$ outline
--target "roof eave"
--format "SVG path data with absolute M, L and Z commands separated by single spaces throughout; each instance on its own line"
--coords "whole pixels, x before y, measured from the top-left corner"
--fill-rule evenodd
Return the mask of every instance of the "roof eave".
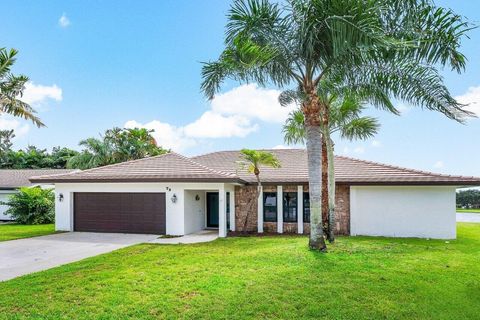
M 243 180 L 238 178 L 193 178 L 195 179 L 189 178 L 116 178 L 94 179 L 87 179 L 83 178 L 77 179 L 31 179 L 30 181 L 33 183 L 50 183 L 54 184 L 59 183 L 173 183 L 177 182 L 194 183 L 234 183 L 243 184 L 247 183 Z

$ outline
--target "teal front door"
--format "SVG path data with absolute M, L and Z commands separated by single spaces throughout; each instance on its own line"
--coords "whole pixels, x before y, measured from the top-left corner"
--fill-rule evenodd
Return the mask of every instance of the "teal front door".
M 219 193 L 217 192 L 207 192 L 207 223 L 207 227 L 218 227 L 219 225 Z

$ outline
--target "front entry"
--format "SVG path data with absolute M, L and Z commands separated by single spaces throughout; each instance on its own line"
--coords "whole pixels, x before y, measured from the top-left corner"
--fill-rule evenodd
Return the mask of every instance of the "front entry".
M 207 209 L 207 227 L 212 227 L 217 228 L 219 225 L 219 193 L 217 192 L 207 192 L 207 205 L 206 203 Z

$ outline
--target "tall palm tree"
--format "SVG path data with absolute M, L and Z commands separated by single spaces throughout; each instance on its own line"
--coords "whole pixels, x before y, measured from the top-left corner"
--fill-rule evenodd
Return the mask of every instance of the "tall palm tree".
M 351 140 L 372 138 L 378 131 L 380 125 L 375 117 L 361 116 L 361 113 L 364 108 L 364 101 L 358 99 L 354 96 L 343 96 L 335 95 L 328 95 L 323 100 L 328 104 L 329 120 L 329 128 L 322 128 L 322 172 L 322 200 L 324 201 L 322 205 L 322 214 L 324 227 L 327 237 L 330 242 L 334 242 L 335 208 L 335 188 L 334 165 L 334 143 L 331 137 L 334 133 L 339 133 L 341 138 Z M 299 109 L 290 113 L 289 117 L 283 127 L 284 139 L 287 144 L 292 144 L 305 143 L 305 119 L 304 115 Z M 323 98 L 324 91 L 320 90 L 319 96 Z
M 0 48 L 0 115 L 4 113 L 23 118 L 32 121 L 36 126 L 40 127 L 45 126 L 39 118 L 35 115 L 36 111 L 26 103 L 21 100 L 25 84 L 29 80 L 28 77 L 21 75 L 18 76 L 11 74 L 11 68 L 15 61 L 15 57 L 18 52 L 14 49 L 7 50 L 4 48 Z
M 247 149 L 241 149 L 241 158 L 238 162 L 240 169 L 246 169 L 249 173 L 253 173 L 256 177 L 257 183 L 257 188 L 256 197 L 251 200 L 249 208 L 246 213 L 245 221 L 244 222 L 243 231 L 247 231 L 247 226 L 249 219 L 250 212 L 255 200 L 259 201 L 258 200 L 261 195 L 261 188 L 262 188 L 260 176 L 260 170 L 261 166 L 265 166 L 275 168 L 281 167 L 280 162 L 276 156 L 272 153 L 264 151 Z
M 437 65 L 449 66 L 460 73 L 465 68 L 465 57 L 459 50 L 461 41 L 470 26 L 451 10 L 438 7 L 430 0 L 288 0 L 281 4 L 267 0 L 235 0 L 228 13 L 225 37 L 225 48 L 217 61 L 205 63 L 202 69 L 203 81 L 201 87 L 208 98 L 212 99 L 226 78 L 241 82 L 255 82 L 263 86 L 271 84 L 281 88 L 298 87 L 305 97 L 300 107 L 305 117 L 305 131 L 308 160 L 311 219 L 310 248 L 326 251 L 321 219 L 321 126 L 328 127 L 328 106 L 320 100 L 316 90 L 320 81 L 327 77 L 337 79 L 336 83 L 373 97 L 373 106 L 398 113 L 389 98 L 393 97 L 411 104 L 442 112 L 449 117 L 455 119 L 468 115 L 450 94 L 436 68 Z

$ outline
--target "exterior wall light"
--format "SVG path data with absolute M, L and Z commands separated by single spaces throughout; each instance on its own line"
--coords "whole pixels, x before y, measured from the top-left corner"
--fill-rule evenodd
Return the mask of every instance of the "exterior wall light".
M 198 201 L 200 200 L 200 196 L 198 194 L 195 196 L 195 200 Z
M 58 196 L 58 198 L 59 202 L 63 202 L 64 197 L 63 193 L 60 193 Z
M 173 194 L 173 196 L 171 198 L 172 203 L 176 203 L 177 202 L 177 198 L 176 194 Z

